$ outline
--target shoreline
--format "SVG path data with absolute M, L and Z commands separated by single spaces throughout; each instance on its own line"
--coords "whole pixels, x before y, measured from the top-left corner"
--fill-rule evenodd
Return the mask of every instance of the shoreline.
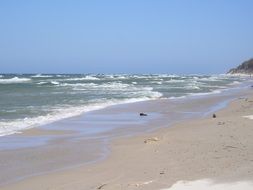
M 62 171 L 58 171 L 50 173 L 32 177 L 27 179 L 25 179 L 22 181 L 17 182 L 17 184 L 22 184 L 26 182 L 27 181 L 29 181 L 28 184 L 31 183 L 30 179 L 39 179 L 44 177 L 53 175 L 59 173 L 68 173 L 70 170 L 70 174 L 72 170 L 79 170 L 78 168 L 87 168 L 95 166 L 93 165 L 101 165 L 101 163 L 108 162 L 107 160 L 110 159 L 113 154 L 114 154 L 115 144 L 117 145 L 118 143 L 118 141 L 120 141 L 119 144 L 122 144 L 122 141 L 128 142 L 125 144 L 129 144 L 132 145 L 132 139 L 138 138 L 136 139 L 144 138 L 144 136 L 154 135 L 158 133 L 159 134 L 160 134 L 167 131 L 175 129 L 175 126 L 179 125 L 183 125 L 181 124 L 175 123 L 177 124 L 173 124 L 173 127 L 165 128 L 156 128 L 146 133 L 142 132 L 139 135 L 137 132 L 137 137 L 135 134 L 135 137 L 128 137 L 121 139 L 123 138 L 114 138 L 112 143 L 111 141 L 110 144 L 110 150 L 112 145 L 112 151 L 110 151 L 110 153 L 107 157 L 107 158 L 102 161 L 95 164 L 92 164 L 93 166 L 81 166 L 77 168 L 76 168 L 76 167 L 69 169 L 64 170 Z M 111 110 L 111 114 L 115 114 L 114 113 L 119 111 L 120 108 L 116 106 L 114 110 Z M 137 108 L 133 106 L 131 107 L 133 108 L 128 108 L 129 110 L 127 111 L 132 111 L 131 109 L 135 110 Z M 98 113 L 109 111 L 106 109 L 104 110 L 99 110 Z M 153 141 L 156 143 L 156 139 L 153 139 L 152 141 L 151 139 L 151 143 L 152 145 Z M 9 184 L 5 187 L 8 189 Z M 200 118 L 201 121 L 204 118 Z M 152 121 L 151 123 L 148 125 L 152 125 Z M 137 106 L 138 108 L 138 104 L 137 102 Z M 125 106 L 127 105 L 123 105 L 123 107 Z M 10 187 L 12 186 L 10 183 Z M 151 105 L 148 106 L 152 106 L 152 103 Z M 195 117 L 193 120 L 196 119 Z M 185 121 L 181 122 L 184 123 Z M 111 108 L 109 108 L 110 111 Z M 199 118 L 199 116 L 196 117 Z M 3 188 L 5 188 L 4 185 Z M 190 121 L 191 123 L 191 118 Z M 14 185 L 15 187 L 15 182 Z
M 243 88 L 248 82 L 243 81 L 244 77 L 240 77 L 240 82 L 232 83 L 228 84 L 226 87 L 218 88 L 217 86 L 210 91 L 196 92 L 190 92 L 180 96 L 166 96 L 162 97 L 162 93 L 158 91 L 154 91 L 153 93 L 159 93 L 155 97 L 151 96 L 152 97 L 142 97 L 122 99 L 123 100 L 116 99 L 108 100 L 100 102 L 88 104 L 81 104 L 77 106 L 64 108 L 67 110 L 59 110 L 58 109 L 59 113 L 54 113 L 47 115 L 40 115 L 36 117 L 32 118 L 28 117 L 23 120 L 14 121 L 9 123 L 5 123 L 6 127 L 2 127 L 0 133 L 0 137 L 21 133 L 26 130 L 32 129 L 34 128 L 38 128 L 45 125 L 50 125 L 50 124 L 59 122 L 59 121 L 68 119 L 73 117 L 77 117 L 85 114 L 91 112 L 107 108 L 112 106 L 116 106 L 124 104 L 129 104 L 141 102 L 152 101 L 162 99 L 185 99 L 193 97 L 203 96 L 207 96 L 215 94 L 223 93 L 223 91 L 230 90 L 236 88 Z M 215 75 L 210 75 L 210 77 L 215 77 Z M 222 76 L 224 75 L 219 75 Z

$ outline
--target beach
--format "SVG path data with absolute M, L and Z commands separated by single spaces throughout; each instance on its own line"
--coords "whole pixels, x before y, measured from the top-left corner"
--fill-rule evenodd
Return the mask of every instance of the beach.
M 253 43 L 252 7 L 253 1 L 187 1 L 84 1 L 0 1 L 0 8 L 0 69 L 0 190 L 253 190 L 253 59 L 252 55 Z
M 1 159 L 1 172 L 1 178 L 3 190 L 28 189 L 150 189 L 184 189 L 191 186 L 212 186 L 217 189 L 227 187 L 241 189 L 252 188 L 253 172 L 253 159 L 252 116 L 253 96 L 251 88 L 247 87 L 243 89 L 205 96 L 193 97 L 186 101 L 182 99 L 172 100 L 158 100 L 118 105 L 92 112 L 85 117 L 78 117 L 74 119 L 68 119 L 68 124 L 83 121 L 83 124 L 90 124 L 95 121 L 97 127 L 101 121 L 104 126 L 111 126 L 113 130 L 107 131 L 100 136 L 106 135 L 110 137 L 106 142 L 97 139 L 87 138 L 81 138 L 80 131 L 63 130 L 54 124 L 49 128 L 35 128 L 16 135 L 16 137 L 28 138 L 33 137 L 54 137 L 51 141 L 46 140 L 46 144 L 42 143 L 33 147 L 24 144 L 25 148 L 8 149 L 0 151 Z M 149 114 L 144 118 L 132 114 L 137 114 L 144 110 Z M 122 127 L 113 129 L 113 125 Z M 216 118 L 212 118 L 215 112 Z M 13 180 L 7 180 L 14 176 Z

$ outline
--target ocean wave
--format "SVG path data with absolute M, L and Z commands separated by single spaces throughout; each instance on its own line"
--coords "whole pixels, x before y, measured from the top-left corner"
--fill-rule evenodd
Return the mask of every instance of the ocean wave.
M 98 85 L 99 88 L 106 89 L 113 89 L 118 90 L 125 89 L 131 86 L 130 84 L 127 84 L 119 82 L 110 82 L 108 83 L 104 83 L 100 85 Z
M 222 76 L 186 76 L 180 77 L 176 75 L 58 75 L 60 76 L 52 75 L 55 78 L 28 78 L 27 75 L 16 75 L 16 78 L 12 75 L 2 75 L 5 77 L 0 79 L 0 83 L 19 83 L 33 81 L 27 85 L 31 89 L 29 91 L 34 99 L 27 99 L 25 103 L 29 105 L 33 103 L 37 97 L 33 95 L 39 93 L 43 95 L 37 105 L 42 107 L 45 102 L 52 106 L 52 110 L 47 108 L 42 111 L 40 109 L 34 108 L 37 112 L 34 114 L 42 113 L 48 113 L 48 115 L 32 117 L 34 115 L 27 111 L 27 118 L 22 120 L 14 119 L 20 117 L 18 112 L 12 115 L 10 114 L 6 114 L 6 118 L 15 118 L 9 122 L 0 120 L 0 135 L 15 133 L 20 130 L 46 124 L 52 122 L 77 115 L 90 110 L 96 109 L 100 109 L 104 107 L 121 103 L 127 103 L 146 100 L 162 98 L 177 99 L 192 96 L 200 96 L 213 94 L 217 94 L 223 91 L 227 88 L 231 88 L 235 85 L 243 81 L 241 78 Z M 53 108 L 55 104 L 55 99 L 61 107 Z M 22 97 L 21 99 L 14 100 L 18 102 L 23 101 Z M 18 87 L 15 93 L 19 93 L 20 88 Z M 103 98 L 103 100 L 96 102 L 98 98 Z M 45 87 L 50 86 L 48 89 L 42 88 L 45 84 Z M 74 105 L 81 105 L 75 108 Z M 17 110 L 22 109 L 21 105 Z M 62 104 L 64 104 L 71 104 L 68 106 Z M 5 85 L 1 85 L 4 89 Z M 111 97 L 113 101 L 109 100 Z
M 61 84 L 59 82 L 55 81 L 51 81 L 51 84 L 57 85 Z
M 214 94 L 218 94 L 222 92 L 221 90 L 215 90 L 210 92 L 206 92 L 200 93 L 201 92 L 193 93 L 189 93 L 186 95 L 178 96 L 174 96 L 167 98 L 171 100 L 178 99 L 183 99 L 188 97 L 201 96 L 205 96 Z
M 140 79 L 147 79 L 151 78 L 151 76 L 141 75 L 132 75 L 131 78 Z
M 41 74 L 37 74 L 30 77 L 33 78 L 50 78 L 54 76 L 50 75 L 45 75 Z
M 87 91 L 87 90 L 91 91 L 95 91 L 106 94 L 110 94 L 111 93 L 116 94 L 120 94 L 123 96 L 131 98 L 147 97 L 152 98 L 157 98 L 162 96 L 163 94 L 159 92 L 153 91 L 153 87 L 147 87 L 141 86 L 143 87 L 138 87 L 134 85 L 130 84 L 126 84 L 118 82 L 110 82 L 97 85 L 99 84 L 91 83 L 85 83 L 87 84 L 82 83 L 70 84 L 66 83 L 60 84 L 58 85 L 61 86 L 72 87 L 72 90 L 77 91 Z
M 242 82 L 237 81 L 234 81 L 228 85 L 238 85 L 242 83 Z
M 174 96 L 167 98 L 171 100 L 178 99 L 182 99 L 187 97 L 185 96 Z
M 0 75 L 0 78 L 3 78 L 3 75 Z
M 126 84 L 119 82 L 111 82 L 107 83 L 98 84 L 92 83 L 73 83 L 75 84 L 67 83 L 62 83 L 57 86 L 68 87 L 75 87 L 74 90 L 77 88 L 89 89 L 112 90 L 120 90 L 128 88 L 130 85 L 131 84 Z
M 119 79 L 126 79 L 130 78 L 122 75 L 117 75 L 112 78 Z
M 160 81 L 152 81 L 149 83 L 161 85 L 163 83 Z
M 58 74 L 54 76 L 58 77 L 68 77 L 68 75 L 60 74 Z
M 223 89 L 227 88 L 227 86 L 223 86 L 213 85 L 208 85 L 204 84 L 202 85 L 198 85 L 202 88 L 204 88 L 215 89 L 213 88 L 218 89 Z
M 190 93 L 187 95 L 194 96 L 203 96 L 215 94 L 218 94 L 222 92 L 221 90 L 214 90 L 210 92 L 195 93 Z
M 164 78 L 179 78 L 180 76 L 175 74 L 158 74 L 159 77 Z M 181 78 L 182 78 L 183 77 L 181 77 Z
M 181 83 L 186 82 L 186 80 L 176 79 L 172 79 L 164 82 L 169 83 Z
M 181 89 L 184 90 L 182 89 L 191 90 L 197 90 L 201 89 L 199 86 L 195 85 L 186 85 L 182 86 L 167 86 L 163 88 L 170 89 Z
M 72 83 L 74 84 L 70 83 L 61 83 L 57 86 L 62 87 L 90 87 L 88 88 L 98 86 L 97 84 L 93 83 Z
M 210 77 L 198 78 L 198 81 L 203 81 L 212 82 L 224 80 L 220 77 L 214 76 L 212 76 Z
M 152 97 L 145 96 L 137 98 L 133 98 L 121 100 L 111 99 L 113 100 L 99 100 L 95 103 L 93 103 L 88 105 L 84 105 L 76 107 L 68 107 L 56 108 L 52 108 L 53 112 L 49 114 L 41 116 L 33 117 L 28 117 L 23 119 L 19 119 L 13 120 L 9 122 L 5 121 L 0 121 L 0 136 L 4 136 L 12 134 L 19 133 L 23 130 L 32 128 L 48 124 L 64 119 L 80 115 L 86 112 L 97 110 L 105 108 L 109 106 L 121 104 L 138 102 L 143 101 L 149 100 L 157 98 L 160 94 L 159 94 L 155 92 L 154 93 Z
M 31 81 L 32 80 L 28 78 L 24 78 L 12 77 L 14 78 L 4 79 L 0 79 L 0 84 L 10 84 L 27 82 Z
M 44 81 L 36 83 L 39 85 L 44 85 L 48 84 L 59 85 L 60 83 L 56 81 Z
M 184 87 L 187 89 L 193 90 L 197 90 L 201 89 L 199 86 L 195 85 L 188 85 Z
M 85 77 L 81 77 L 79 78 L 77 77 L 73 78 L 69 78 L 63 80 L 67 81 L 76 81 L 91 80 L 101 80 L 99 78 L 92 76 L 86 76 Z

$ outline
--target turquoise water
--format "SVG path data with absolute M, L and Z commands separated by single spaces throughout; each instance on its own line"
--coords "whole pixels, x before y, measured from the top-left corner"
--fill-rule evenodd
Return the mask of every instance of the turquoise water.
M 160 74 L 162 75 L 104 75 L 103 74 L 97 75 L 73 75 L 65 74 L 59 75 L 53 74 L 9 75 L 1 74 L 0 78 L 0 136 L 16 133 L 24 129 L 35 127 L 73 116 L 79 115 L 85 112 L 100 109 L 112 105 L 123 103 L 133 102 L 163 98 L 181 98 L 186 96 L 201 95 L 216 93 L 220 93 L 224 89 L 230 88 L 243 82 L 245 79 L 234 76 L 224 75 L 214 75 L 210 76 L 202 75 L 191 75 L 183 76 Z

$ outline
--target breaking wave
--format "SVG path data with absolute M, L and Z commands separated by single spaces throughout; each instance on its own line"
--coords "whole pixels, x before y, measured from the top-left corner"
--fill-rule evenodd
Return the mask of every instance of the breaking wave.
M 0 79 L 0 84 L 11 84 L 14 83 L 12 84 L 17 83 L 22 83 L 31 81 L 32 80 L 28 78 L 24 78 L 14 77 L 13 78 L 5 79 Z

